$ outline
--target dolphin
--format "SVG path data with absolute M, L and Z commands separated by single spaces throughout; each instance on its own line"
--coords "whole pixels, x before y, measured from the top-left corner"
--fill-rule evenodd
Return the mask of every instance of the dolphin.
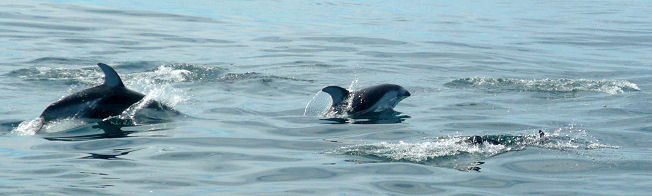
M 98 65 L 104 73 L 104 83 L 98 86 L 92 87 L 62 98 L 51 104 L 44 110 L 40 116 L 43 122 L 47 122 L 56 120 L 72 118 L 83 119 L 103 119 L 111 116 L 115 116 L 120 114 L 132 105 L 143 99 L 145 95 L 135 91 L 126 88 L 116 71 L 108 65 L 99 62 Z M 171 111 L 174 113 L 180 113 L 157 101 L 149 101 L 142 108 L 149 108 L 161 111 Z
M 393 84 L 383 84 L 369 87 L 353 92 L 349 92 L 348 90 L 338 86 L 329 86 L 322 89 L 322 91 L 328 93 L 332 99 L 332 104 L 329 111 L 338 114 L 346 114 L 353 117 L 373 113 L 381 112 L 393 109 L 400 101 L 410 96 L 411 94 L 401 86 Z
M 464 143 L 479 146 L 481 146 L 485 144 L 498 145 L 511 145 L 516 144 L 523 141 L 524 139 L 536 137 L 535 135 L 523 136 L 519 136 L 497 135 L 491 135 L 481 136 L 475 135 L 477 136 L 470 136 L 464 137 L 464 138 L 460 143 Z M 545 137 L 545 133 L 541 130 L 539 130 L 538 133 L 538 138 L 543 138 Z

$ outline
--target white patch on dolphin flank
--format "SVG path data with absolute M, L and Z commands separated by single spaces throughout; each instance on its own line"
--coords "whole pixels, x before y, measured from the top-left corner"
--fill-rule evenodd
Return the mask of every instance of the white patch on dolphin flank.
M 398 97 L 398 91 L 390 91 L 386 93 L 385 93 L 382 98 L 377 101 L 368 111 L 379 112 L 394 108 L 402 99 L 403 98 Z
M 39 134 L 46 133 L 54 133 L 59 132 L 66 131 L 77 128 L 87 125 L 94 121 L 88 121 L 88 119 L 85 120 L 76 118 L 69 118 L 65 119 L 62 119 L 48 122 L 44 124 L 42 128 L 38 131 Z
M 16 135 L 35 135 L 43 125 L 44 121 L 44 119 L 40 117 L 30 120 L 26 120 L 20 123 L 16 128 L 11 131 L 11 134 Z

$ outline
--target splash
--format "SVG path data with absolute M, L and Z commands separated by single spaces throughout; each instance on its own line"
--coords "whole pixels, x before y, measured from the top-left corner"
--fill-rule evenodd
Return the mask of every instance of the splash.
M 350 92 L 353 92 L 354 90 L 358 85 L 358 78 L 356 74 L 355 78 L 356 79 L 352 81 L 347 90 Z M 349 96 L 346 101 L 347 102 L 347 106 L 346 110 L 348 110 L 352 108 L 353 100 L 354 96 Z
M 345 114 L 340 114 L 330 109 L 332 103 L 332 99 L 328 96 L 320 96 L 322 93 L 321 88 L 311 99 L 311 100 L 307 102 L 306 107 L 305 105 L 303 116 L 311 115 L 330 118 L 345 118 L 348 116 Z M 358 83 L 358 79 L 357 74 L 354 80 L 350 84 L 347 90 L 352 91 L 356 88 Z M 352 101 L 353 97 L 350 97 L 346 100 L 347 104 L 346 108 L 352 108 Z
M 523 91 L 533 92 L 556 93 L 590 92 L 594 92 L 612 94 L 617 94 L 634 91 L 639 91 L 640 89 L 637 84 L 623 80 L 600 80 L 578 79 L 553 79 L 529 80 L 509 78 L 496 78 L 474 77 L 468 77 L 454 80 L 445 84 L 447 87 L 462 88 L 477 88 L 489 90 Z
M 417 142 L 413 143 L 402 141 L 395 143 L 383 142 L 372 144 L 365 144 L 341 147 L 334 152 L 345 154 L 361 156 L 368 156 L 375 157 L 392 161 L 402 161 L 418 163 L 424 163 L 441 158 L 450 157 L 465 154 L 474 154 L 487 157 L 503 152 L 511 150 L 511 148 L 504 145 L 495 145 L 487 143 L 483 145 L 475 145 L 466 143 L 460 138 L 442 138 L 435 141 Z
M 174 82 L 181 82 L 190 80 L 193 73 L 191 71 L 183 69 L 174 69 L 171 67 L 160 66 L 158 69 L 151 73 L 155 74 L 155 78 L 159 78 L 158 76 L 169 76 L 167 77 L 160 77 L 160 78 L 164 78 Z
M 129 87 L 136 89 L 141 92 L 145 92 L 145 96 L 142 101 L 152 100 L 156 100 L 169 106 L 175 106 L 179 103 L 187 101 L 187 96 L 185 91 L 181 89 L 173 87 L 172 84 L 160 83 L 156 80 L 145 78 L 133 80 L 129 80 Z
M 533 146 L 548 149 L 552 149 L 565 151 L 574 150 L 590 150 L 607 148 L 616 149 L 620 148 L 620 146 L 610 145 L 601 143 L 600 140 L 588 134 L 586 130 L 582 129 L 577 129 L 574 124 L 572 124 L 565 128 L 560 128 L 555 130 L 547 136 L 545 142 L 530 144 Z
M 323 112 L 321 116 L 329 118 L 333 118 L 346 119 L 350 116 L 345 112 L 339 112 L 330 107 L 324 112 Z M 340 110 L 343 111 L 347 111 L 353 108 L 353 96 L 349 96 L 345 101 L 347 103 L 344 109 Z M 354 81 L 352 81 L 347 89 L 350 92 L 352 92 L 357 88 L 358 84 L 358 78 L 356 73 Z
M 331 104 L 318 104 L 323 106 L 321 107 L 318 106 L 314 107 L 310 107 L 312 103 L 322 103 L 322 101 L 318 101 L 316 102 L 317 98 L 321 93 L 322 92 L 320 89 L 319 91 L 315 93 L 315 94 L 311 99 L 311 100 L 307 102 L 305 107 L 304 110 L 303 116 L 307 116 L 309 111 L 312 114 L 320 115 L 326 112 L 327 109 L 328 111 L 328 106 Z
M 192 81 L 203 76 L 196 75 L 195 70 L 210 70 L 210 68 L 185 64 L 174 64 L 172 65 L 162 65 L 153 71 L 131 74 L 127 75 L 125 83 L 128 87 L 140 92 L 144 92 L 145 96 L 143 99 L 129 107 L 123 114 L 133 114 L 148 104 L 155 100 L 168 106 L 173 107 L 180 103 L 187 101 L 189 97 L 184 90 L 174 87 L 172 83 L 187 81 Z
M 515 149 L 521 149 L 516 146 L 510 146 L 502 144 L 494 144 L 487 142 L 482 143 L 482 145 L 478 145 L 470 143 L 464 141 L 467 137 L 445 137 L 441 138 L 435 138 L 434 141 L 410 142 L 403 141 L 395 142 L 383 142 L 368 144 L 361 144 L 341 147 L 334 152 L 338 153 L 351 155 L 375 157 L 392 161 L 402 161 L 418 163 L 425 163 L 429 161 L 434 161 L 438 159 L 462 155 L 466 155 L 470 154 L 483 157 L 489 157 L 501 153 Z
M 185 82 L 204 81 L 208 81 L 213 80 L 220 77 L 226 70 L 218 67 L 204 66 L 200 65 L 186 64 L 165 64 L 157 67 L 156 69 L 144 72 L 129 74 L 124 77 L 137 81 L 140 80 L 149 81 L 152 83 L 163 84 Z
M 480 144 L 468 142 L 468 136 L 464 137 L 445 137 L 430 139 L 425 141 L 409 142 L 404 141 L 394 142 L 382 142 L 367 144 L 360 144 L 343 146 L 333 151 L 332 153 L 358 156 L 377 159 L 381 161 L 399 161 L 423 164 L 442 165 L 449 166 L 468 165 L 474 162 L 507 152 L 523 150 L 527 147 L 534 147 L 564 151 L 579 150 L 591 150 L 603 148 L 619 148 L 619 146 L 614 146 L 602 144 L 596 139 L 586 134 L 586 130 L 574 129 L 572 126 L 567 128 L 561 128 L 541 136 L 539 134 L 505 135 L 495 135 L 481 136 L 497 142 L 484 141 Z M 454 162 L 452 163 L 442 164 L 442 162 Z M 463 159 L 469 159 L 464 163 Z
M 183 95 L 184 92 L 179 89 L 168 87 L 170 88 L 157 88 L 149 92 L 145 97 L 128 108 L 119 115 L 106 118 L 103 121 L 110 121 L 115 123 L 129 126 L 140 125 L 146 122 L 164 122 L 171 117 L 180 115 L 171 108 L 182 102 L 187 101 L 187 97 Z M 147 107 L 157 101 L 164 105 L 156 107 L 163 107 L 159 110 L 156 108 L 154 113 L 147 113 Z

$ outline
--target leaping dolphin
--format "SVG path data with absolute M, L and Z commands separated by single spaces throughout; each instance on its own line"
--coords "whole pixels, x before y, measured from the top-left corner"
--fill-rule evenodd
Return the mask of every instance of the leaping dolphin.
M 111 116 L 115 116 L 120 114 L 132 105 L 143 99 L 145 95 L 126 88 L 116 71 L 108 65 L 99 62 L 98 65 L 104 73 L 104 84 L 80 91 L 65 97 L 51 104 L 44 110 L 40 116 L 44 122 L 55 120 L 71 118 L 98 119 L 103 119 Z M 167 106 L 156 101 L 150 101 L 142 108 L 150 108 L 158 110 L 172 111 L 178 113 Z
M 322 90 L 330 95 L 332 99 L 332 104 L 329 111 L 338 114 L 346 114 L 353 117 L 371 113 L 381 112 L 392 109 L 402 100 L 410 96 L 411 94 L 401 86 L 393 84 L 383 84 L 369 87 L 353 92 L 349 92 L 348 90 L 338 86 L 329 86 L 322 89 Z

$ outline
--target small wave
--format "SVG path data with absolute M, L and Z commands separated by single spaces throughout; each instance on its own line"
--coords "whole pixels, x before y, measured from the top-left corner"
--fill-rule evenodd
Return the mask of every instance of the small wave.
M 102 81 L 103 75 L 100 71 L 90 67 L 82 68 L 60 68 L 38 67 L 28 68 L 15 70 L 8 73 L 7 75 L 31 81 L 59 81 L 66 82 L 74 84 L 100 84 Z
M 593 92 L 616 94 L 640 90 L 637 84 L 623 80 L 600 80 L 578 79 L 553 79 L 529 80 L 509 78 L 496 78 L 474 77 L 468 77 L 454 80 L 445 84 L 445 86 L 456 88 L 476 88 L 490 90 L 519 91 L 555 93 Z
M 154 69 L 142 72 L 134 73 L 121 73 L 120 76 L 127 85 L 133 82 L 141 82 L 145 80 L 156 84 L 178 82 L 213 80 L 220 77 L 225 71 L 225 69 L 214 67 L 186 64 L 170 64 L 168 65 L 162 65 Z M 6 75 L 20 78 L 25 80 L 44 81 L 63 81 L 68 82 L 94 85 L 102 83 L 104 75 L 100 70 L 95 67 L 69 68 L 33 67 L 35 68 L 28 68 L 11 71 Z M 117 69 L 122 68 L 118 64 Z
M 165 64 L 152 69 L 134 73 L 119 73 L 124 83 L 128 86 L 142 84 L 167 84 L 183 82 L 227 82 L 243 80 L 259 79 L 268 82 L 274 80 L 286 80 L 312 82 L 312 80 L 299 79 L 292 77 L 287 77 L 264 74 L 255 72 L 235 73 L 227 73 L 226 69 L 218 67 L 188 64 Z M 6 75 L 32 81 L 61 81 L 72 84 L 98 85 L 102 83 L 104 75 L 97 67 L 67 68 L 33 67 L 35 68 L 28 68 L 15 70 L 10 72 Z M 127 64 L 124 68 L 131 68 L 135 66 Z M 115 69 L 121 69 L 123 65 L 116 65 Z
M 134 81 L 140 83 L 145 82 L 155 84 L 200 81 L 209 81 L 219 77 L 226 72 L 226 69 L 215 67 L 198 65 L 188 64 L 167 64 L 165 65 L 161 65 L 154 69 L 143 72 L 128 74 L 124 76 L 129 81 Z
M 269 75 L 264 74 L 255 72 L 247 72 L 245 73 L 228 73 L 223 76 L 216 79 L 218 81 L 227 81 L 227 82 L 243 80 L 259 79 L 265 82 L 269 82 L 276 79 L 281 80 L 301 81 L 304 82 L 313 82 L 313 80 L 302 79 L 298 79 L 293 77 L 285 77 L 281 76 Z
M 359 45 L 399 45 L 406 44 L 406 42 L 401 41 L 393 40 L 378 38 L 356 37 L 305 37 L 301 39 L 315 41 L 320 41 L 336 43 L 343 43 Z
M 70 64 L 89 63 L 93 63 L 93 61 L 89 59 L 72 58 L 60 57 L 42 57 L 28 62 L 28 63 L 33 64 L 64 64 L 68 65 Z

